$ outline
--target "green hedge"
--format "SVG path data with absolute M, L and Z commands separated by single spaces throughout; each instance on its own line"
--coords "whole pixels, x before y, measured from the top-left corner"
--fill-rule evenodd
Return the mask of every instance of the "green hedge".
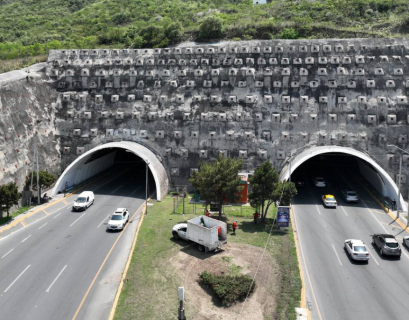
M 199 283 L 203 285 L 214 292 L 217 297 L 221 302 L 223 306 L 228 307 L 235 303 L 235 302 L 244 300 L 250 290 L 251 294 L 254 290 L 255 284 L 249 276 L 245 275 L 232 276 L 228 275 L 216 275 L 207 271 L 205 271 L 200 274 L 199 279 Z

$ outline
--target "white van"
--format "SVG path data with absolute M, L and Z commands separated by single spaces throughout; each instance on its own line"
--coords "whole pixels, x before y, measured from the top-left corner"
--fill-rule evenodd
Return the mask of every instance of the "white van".
M 81 193 L 74 202 L 73 205 L 72 210 L 75 211 L 83 211 L 85 210 L 94 203 L 94 193 L 90 191 L 85 191 Z

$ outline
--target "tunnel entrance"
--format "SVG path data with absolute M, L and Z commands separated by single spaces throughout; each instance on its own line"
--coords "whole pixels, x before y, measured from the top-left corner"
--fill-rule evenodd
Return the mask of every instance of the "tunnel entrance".
M 314 187 L 314 178 L 321 177 L 325 179 L 332 180 L 335 186 L 338 182 L 342 180 L 344 185 L 354 185 L 360 179 L 368 183 L 381 195 L 385 198 L 390 200 L 397 199 L 398 192 L 398 188 L 394 181 L 384 169 L 369 155 L 365 153 L 351 148 L 334 146 L 324 146 L 320 147 L 316 147 L 305 150 L 289 158 L 282 169 L 280 176 L 280 180 L 289 180 L 291 175 L 291 181 L 301 180 L 306 183 Z M 401 197 L 401 206 L 403 210 L 408 210 L 402 196 Z
M 144 189 L 146 188 L 146 166 L 148 166 L 148 195 L 154 197 L 158 200 L 162 200 L 167 195 L 169 182 L 166 171 L 161 162 L 151 150 L 137 143 L 127 141 L 113 142 L 101 145 L 87 152 L 79 157 L 66 168 L 58 180 L 51 194 L 56 194 L 63 191 L 66 185 L 73 186 L 89 181 L 104 173 L 110 173 L 126 174 L 127 178 L 132 177 L 132 181 L 137 185 Z

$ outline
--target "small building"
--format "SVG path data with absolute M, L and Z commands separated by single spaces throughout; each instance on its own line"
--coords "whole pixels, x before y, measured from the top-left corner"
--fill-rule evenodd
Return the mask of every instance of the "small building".
M 253 0 L 253 6 L 256 5 L 266 4 L 267 2 L 267 0 Z
M 237 202 L 240 203 L 244 203 L 244 204 L 248 202 L 248 189 L 249 183 L 248 181 L 249 177 L 249 173 L 240 173 L 238 174 L 241 180 L 240 181 L 240 197 Z

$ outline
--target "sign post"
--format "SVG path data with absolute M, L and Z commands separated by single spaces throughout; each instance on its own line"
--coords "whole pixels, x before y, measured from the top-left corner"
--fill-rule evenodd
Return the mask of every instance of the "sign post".
M 290 207 L 288 206 L 278 206 L 277 209 L 277 227 L 283 228 L 287 228 L 289 227 L 290 211 Z

